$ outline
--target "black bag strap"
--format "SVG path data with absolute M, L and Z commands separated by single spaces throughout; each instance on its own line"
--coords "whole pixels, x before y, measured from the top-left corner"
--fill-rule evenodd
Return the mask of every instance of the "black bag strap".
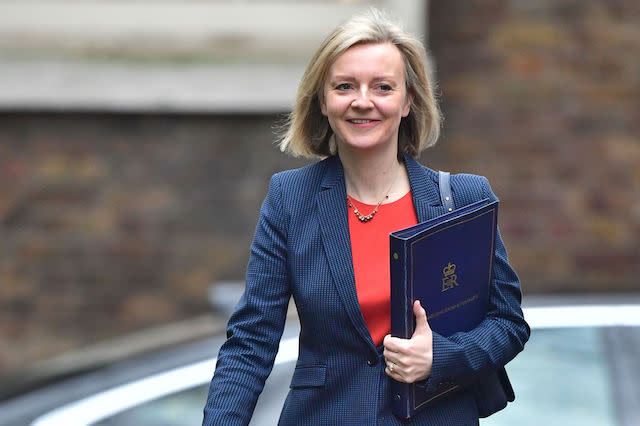
M 453 211 L 454 207 L 450 182 L 450 172 L 439 171 L 439 186 L 441 201 L 447 212 Z

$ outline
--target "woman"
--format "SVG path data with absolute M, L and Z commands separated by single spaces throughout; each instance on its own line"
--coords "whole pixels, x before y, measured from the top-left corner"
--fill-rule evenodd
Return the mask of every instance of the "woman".
M 280 147 L 291 154 L 326 158 L 307 167 L 274 174 L 261 210 L 247 270 L 246 290 L 229 322 L 226 342 L 221 348 L 204 412 L 204 425 L 247 424 L 276 356 L 290 297 L 294 298 L 301 324 L 299 357 L 280 419 L 282 425 L 405 425 L 390 412 L 388 389 L 390 378 L 408 383 L 419 382 L 435 393 L 444 384 L 473 383 L 432 404 L 410 421 L 416 425 L 477 425 L 478 417 L 502 408 L 510 397 L 508 379 L 501 373 L 502 382 L 488 382 L 484 378 L 496 373 L 522 349 L 530 333 L 519 306 L 521 297 L 518 279 L 508 263 L 504 246 L 498 237 L 488 315 L 476 329 L 445 338 L 431 331 L 419 301 L 414 304 L 417 328 L 411 340 L 389 337 L 389 233 L 445 213 L 438 192 L 438 175 L 412 159 L 424 148 L 434 144 L 439 134 L 440 118 L 433 92 L 433 83 L 425 73 L 426 55 L 421 43 L 385 18 L 380 12 L 373 10 L 341 25 L 326 39 L 311 60 L 301 82 L 287 132 Z M 496 199 L 485 178 L 469 175 L 451 176 L 452 193 L 457 207 L 485 198 Z

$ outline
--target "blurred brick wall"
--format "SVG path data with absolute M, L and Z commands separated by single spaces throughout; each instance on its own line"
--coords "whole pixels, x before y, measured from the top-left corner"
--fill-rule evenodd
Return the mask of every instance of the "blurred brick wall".
M 277 170 L 298 166 L 303 163 L 283 156 L 273 144 L 275 116 L 215 117 L 76 114 L 0 114 L 0 371 L 118 334 L 197 315 L 209 310 L 205 290 L 212 282 L 239 279 L 244 275 L 250 241 L 270 175 Z
M 501 200 L 501 230 L 508 247 L 511 261 L 521 276 L 525 292 L 622 291 L 640 291 L 640 3 L 636 0 L 472 1 L 430 1 L 430 45 L 436 60 L 443 101 L 445 124 L 439 146 L 431 153 L 434 166 L 486 175 Z
M 242 278 L 249 244 L 270 174 L 279 169 L 299 166 L 305 162 L 284 157 L 273 144 L 275 116 L 196 116 L 176 115 L 0 113 L 0 372 L 109 336 L 202 313 L 207 309 L 205 289 L 215 281 Z M 430 40 L 442 93 L 445 124 L 440 144 L 424 153 L 421 161 L 433 168 L 486 174 L 502 201 L 500 224 L 512 263 L 521 277 L 525 292 L 624 291 L 639 290 L 640 267 L 640 4 L 636 1 L 455 1 L 431 1 Z

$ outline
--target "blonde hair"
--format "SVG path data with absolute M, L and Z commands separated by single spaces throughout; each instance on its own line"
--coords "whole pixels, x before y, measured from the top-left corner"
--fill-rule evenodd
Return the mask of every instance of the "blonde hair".
M 367 12 L 353 17 L 335 29 L 322 43 L 308 64 L 299 85 L 294 106 L 284 127 L 285 131 L 279 143 L 280 149 L 295 156 L 316 157 L 325 157 L 336 153 L 336 148 L 332 138 L 333 132 L 326 117 L 322 114 L 320 103 L 324 95 L 324 85 L 331 66 L 340 54 L 356 44 L 377 43 L 390 43 L 396 46 L 401 53 L 404 61 L 407 93 L 411 93 L 413 97 L 409 115 L 401 120 L 398 141 L 398 157 L 405 153 L 415 158 L 422 150 L 435 144 L 438 138 L 440 130 L 441 116 L 434 93 L 434 83 L 431 77 L 432 72 L 430 60 L 422 43 L 415 37 L 404 31 L 377 9 L 371 8 Z

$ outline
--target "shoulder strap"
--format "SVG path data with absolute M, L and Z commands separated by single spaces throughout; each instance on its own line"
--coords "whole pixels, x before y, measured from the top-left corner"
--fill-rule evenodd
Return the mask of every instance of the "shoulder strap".
M 451 189 L 450 180 L 450 172 L 439 171 L 439 187 L 441 199 L 442 203 L 448 213 L 454 210 L 454 206 Z

